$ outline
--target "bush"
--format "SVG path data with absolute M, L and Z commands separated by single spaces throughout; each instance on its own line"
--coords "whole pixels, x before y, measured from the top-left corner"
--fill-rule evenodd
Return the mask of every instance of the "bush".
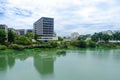
M 0 50 L 6 50 L 8 48 L 4 45 L 0 45 Z
M 77 46 L 81 48 L 86 48 L 87 46 L 86 42 L 82 40 L 80 40 L 79 42 L 78 40 L 78 45 Z
M 19 36 L 16 40 L 17 45 L 18 44 L 25 45 L 31 45 L 32 43 L 32 41 L 27 37 L 23 36 Z
M 24 48 L 24 46 L 16 44 L 12 44 L 8 46 L 10 47 L 8 48 L 18 50 L 23 50 Z
M 89 42 L 88 40 L 88 47 L 93 48 L 97 47 L 96 46 L 96 43 L 90 40 Z

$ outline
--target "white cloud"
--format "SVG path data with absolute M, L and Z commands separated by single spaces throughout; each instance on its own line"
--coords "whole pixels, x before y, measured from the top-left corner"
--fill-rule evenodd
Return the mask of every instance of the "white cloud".
M 4 0 L 5 3 L 0 3 L 0 12 L 3 12 L 0 14 L 0 18 L 3 18 L 0 20 L 0 24 L 1 23 L 7 24 L 9 27 L 20 28 L 31 28 L 33 27 L 33 23 L 38 19 L 43 16 L 51 17 L 55 18 L 55 31 L 59 34 L 69 34 L 72 32 L 78 32 L 81 34 L 85 33 L 87 33 L 85 34 L 94 32 L 96 31 L 105 30 L 107 29 L 103 27 L 106 27 L 109 23 L 109 25 L 113 25 L 115 27 L 107 28 L 108 29 L 119 29 L 117 24 L 119 23 L 120 19 L 120 8 L 119 3 L 118 5 L 119 0 Z M 87 24 L 92 24 L 97 24 L 95 25 L 90 26 Z M 107 25 L 99 24 L 96 23 L 102 23 L 107 24 Z M 5 14 L 3 15 L 1 15 L 3 13 Z M 92 29 L 92 30 L 89 29 L 93 28 Z M 100 28 L 101 27 L 103 28 Z

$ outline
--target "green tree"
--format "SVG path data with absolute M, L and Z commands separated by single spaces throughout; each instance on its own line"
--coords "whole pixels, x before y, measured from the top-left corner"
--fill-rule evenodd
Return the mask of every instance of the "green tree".
M 102 39 L 106 42 L 108 42 L 110 39 L 110 35 L 106 34 L 103 34 Z
M 28 32 L 25 36 L 29 38 L 31 40 L 32 40 L 34 36 L 33 33 L 34 32 Z
M 97 47 L 96 46 L 96 43 L 94 41 L 90 40 L 88 42 L 87 40 L 88 47 L 93 48 Z
M 12 30 L 8 30 L 8 42 L 13 43 L 15 42 L 15 39 L 16 35 Z
M 63 38 L 59 36 L 58 39 L 59 41 L 63 41 Z
M 78 43 L 78 47 L 82 48 L 86 48 L 87 46 L 86 42 L 83 40 L 79 40 Z
M 113 34 L 113 40 L 120 40 L 120 32 L 117 32 Z
M 99 34 L 98 33 L 94 33 L 91 37 L 92 41 L 98 42 L 99 40 Z
M 17 37 L 16 42 L 17 44 L 28 45 L 32 44 L 31 40 L 27 37 L 23 35 L 22 36 L 18 36 L 18 39 Z
M 5 31 L 0 29 L 0 44 L 5 44 L 6 39 L 7 40 L 6 36 L 6 32 Z

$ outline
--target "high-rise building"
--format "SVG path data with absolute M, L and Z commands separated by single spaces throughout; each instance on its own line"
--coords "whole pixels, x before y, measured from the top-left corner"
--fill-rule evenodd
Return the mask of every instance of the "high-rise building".
M 41 40 L 53 40 L 54 30 L 54 19 L 53 18 L 43 17 L 41 18 L 34 23 L 34 34 L 41 37 L 40 41 Z

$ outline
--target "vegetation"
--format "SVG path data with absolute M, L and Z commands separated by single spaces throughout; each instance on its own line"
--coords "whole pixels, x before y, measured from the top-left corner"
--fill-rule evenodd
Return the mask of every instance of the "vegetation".
M 5 44 L 5 42 L 7 39 L 6 40 L 7 35 L 5 31 L 0 29 L 0 44 Z
M 16 43 L 19 44 L 24 45 L 28 45 L 32 44 L 32 41 L 27 37 L 23 35 L 19 36 L 18 36 L 16 40 Z
M 30 32 L 24 35 L 17 35 L 16 37 L 16 33 L 11 30 L 10 31 L 9 29 L 7 34 L 4 30 L 0 30 L 0 50 L 4 50 L 8 48 L 11 49 L 19 50 L 23 50 L 25 48 L 61 48 L 59 49 L 66 48 L 120 48 L 120 44 L 118 43 L 111 43 L 108 41 L 112 40 L 116 40 L 116 41 L 120 40 L 120 32 L 116 32 L 112 34 L 108 34 L 100 32 L 99 33 L 95 33 L 92 35 L 89 34 L 85 35 L 80 35 L 77 40 L 73 40 L 69 41 L 63 40 L 65 39 L 59 36 L 58 39 L 59 40 L 45 41 L 40 41 L 37 39 L 42 37 L 37 35 L 34 36 L 32 32 Z M 34 42 L 32 42 L 33 37 L 34 38 L 37 40 Z
M 16 35 L 15 32 L 11 31 L 13 30 L 8 30 L 8 42 L 13 43 L 15 42 Z
M 6 50 L 8 48 L 4 45 L 0 45 L 0 50 Z
M 12 44 L 8 46 L 10 47 L 8 48 L 18 50 L 23 50 L 24 48 L 24 46 L 16 44 Z

